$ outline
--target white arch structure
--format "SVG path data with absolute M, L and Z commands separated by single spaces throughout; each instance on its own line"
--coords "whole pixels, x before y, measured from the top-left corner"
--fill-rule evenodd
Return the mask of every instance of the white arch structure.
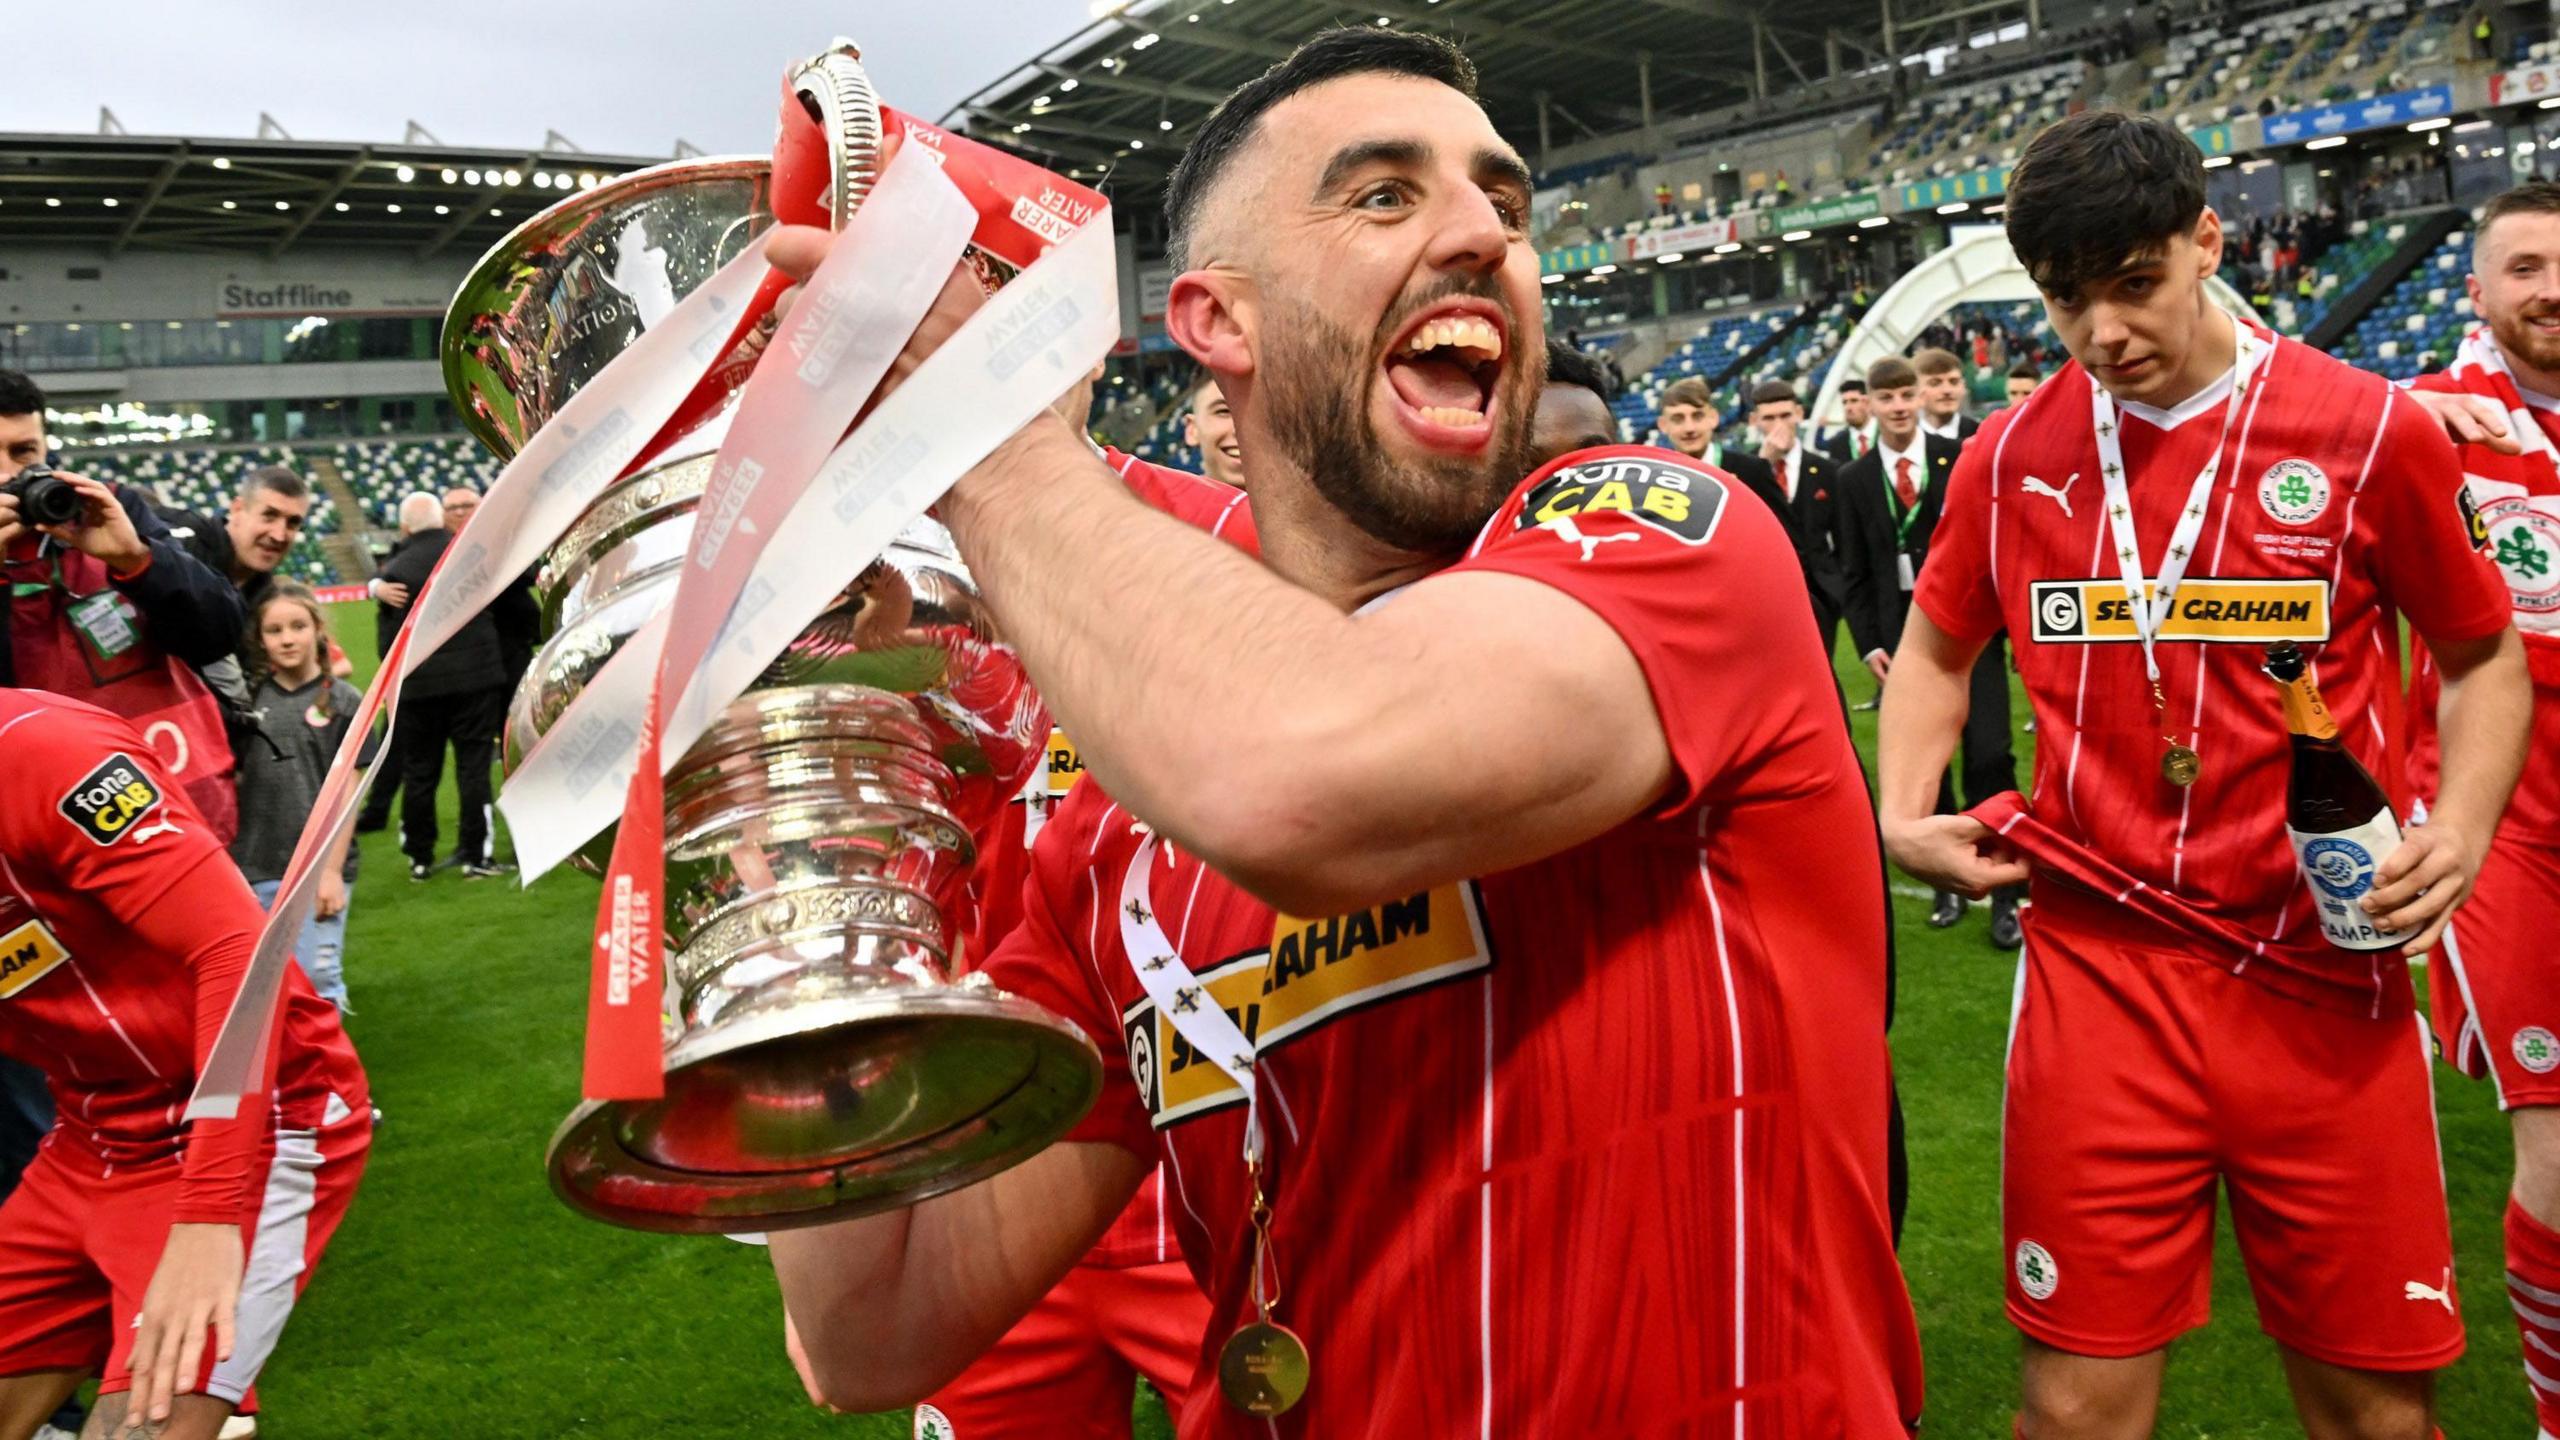
M 1863 377 L 1869 364 L 1887 355 L 1904 353 L 1923 331 L 1957 305 L 1977 302 L 2040 301 L 2039 294 L 1999 227 L 1983 226 L 1962 230 L 1949 246 L 1908 271 L 1875 302 L 1845 341 L 1809 414 L 1822 417 L 1836 416 L 1840 382 L 1847 377 Z M 2253 317 L 2255 313 L 2242 296 L 2216 275 L 2206 280 L 2209 296 L 2236 316 Z

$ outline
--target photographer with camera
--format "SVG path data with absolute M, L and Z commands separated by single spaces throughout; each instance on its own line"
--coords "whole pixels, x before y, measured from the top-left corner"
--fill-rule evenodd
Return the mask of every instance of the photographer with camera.
M 139 491 L 49 467 L 43 391 L 21 372 L 0 369 L 0 564 L 10 585 L 5 645 L 0 645 L 0 683 L 49 691 L 98 706 L 130 720 L 150 741 L 162 770 L 183 786 L 226 844 L 236 825 L 232 756 L 219 705 L 192 667 L 210 664 L 234 652 L 246 623 L 246 604 L 231 581 L 188 553 Z

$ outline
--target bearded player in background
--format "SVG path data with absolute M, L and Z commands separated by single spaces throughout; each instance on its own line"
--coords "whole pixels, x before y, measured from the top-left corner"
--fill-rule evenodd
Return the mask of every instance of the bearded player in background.
M 2506 1285 L 2522 1338 L 2526 1377 L 2543 1434 L 2560 1436 L 2560 1037 L 2560 789 L 2560 468 L 2555 467 L 2555 438 L 2560 438 L 2560 185 L 2535 180 L 2490 199 L 2475 229 L 2469 294 L 2485 328 L 2466 338 L 2452 368 L 2414 382 L 2420 391 L 2481 397 L 2520 444 L 2493 445 L 2486 434 L 2460 448 L 2473 534 L 2503 578 L 2533 682 L 2532 763 L 2527 767 L 2480 867 L 2472 894 L 2443 938 L 2444 964 L 2429 967 L 2430 1009 L 2442 1053 L 2472 1078 L 2490 1076 L 2512 1124 L 2516 1169 L 2505 1217 Z M 2424 657 L 2413 688 L 2412 786 L 2431 801 L 2439 789 L 2438 678 L 2431 657 Z
M 1202 1358 L 1275 1361 L 1292 1331 L 1305 1388 L 1288 1409 L 1249 1363 L 1195 1389 L 1179 1431 L 1204 1437 L 1624 1433 L 1679 1422 L 1693 1433 L 1862 1437 L 1907 1432 L 1919 1415 L 1916 1335 L 1885 1219 L 1884 899 L 1881 885 L 1803 887 L 1807 869 L 1874 866 L 1861 777 L 1782 524 L 1717 472 L 1634 446 L 1580 452 L 1523 481 L 1528 427 L 1545 366 L 1526 168 L 1472 99 L 1473 67 L 1435 38 L 1366 28 L 1318 36 L 1204 123 L 1173 184 L 1171 330 L 1234 402 L 1267 568 L 1132 501 L 1063 424 L 1035 421 L 953 489 L 940 511 L 1096 780 L 1148 826 L 1122 877 L 1131 931 L 1062 937 L 1076 964 L 1000 949 L 992 978 L 1080 1023 L 1105 1051 L 1105 1096 L 1069 1140 L 995 1179 L 898 1214 L 775 1236 L 772 1254 L 820 1396 L 870 1410 L 926 1392 L 1001 1332 L 1092 1242 L 1159 1154 L 1172 1162 L 1181 1245 L 1214 1304 Z M 1164 1044 L 1209 999 L 1254 1016 L 1250 1060 Z M 965 279 L 948 289 L 900 365 L 931 351 L 981 300 Z M 804 274 L 830 237 L 778 231 L 767 253 Z M 1139 966 L 1179 966 L 1188 992 L 1154 1011 Z
M 371 1138 L 366 1078 L 331 1006 L 290 966 L 264 1076 L 231 1119 L 179 1120 L 252 955 L 265 916 L 219 840 L 130 724 L 93 707 L 40 691 L 0 688 L 0 943 L 0 1048 L 46 1071 L 61 1117 L 0 1214 L 0 1438 L 23 1440 L 89 1375 L 102 1381 L 84 1436 L 211 1440 L 246 1402 L 311 1270 L 350 1203 Z
M 2005 225 L 2073 362 L 1984 427 L 1957 463 L 1887 687 L 1879 733 L 1880 803 L 1888 853 L 1914 877 L 1972 893 L 2035 876 L 2007 1066 L 2002 1187 L 2010 1320 L 2023 1332 L 2023 1440 L 2149 1435 L 2170 1340 L 2205 1321 L 2216 1183 L 2229 1190 L 2241 1252 L 2308 1433 L 2359 1440 L 2425 1440 L 2432 1432 L 2432 1373 L 2463 1349 L 2427 1059 L 2399 950 L 2348 951 L 2324 938 L 2283 827 L 2290 745 L 2274 685 L 2258 671 L 2266 642 L 2290 638 L 2309 652 L 2348 749 L 2388 784 L 2397 744 L 2398 620 L 2404 614 L 2441 663 L 2446 764 L 2437 810 L 2381 862 L 2363 906 L 2372 925 L 2427 950 L 2469 885 L 2522 759 L 2527 681 L 2504 597 L 2463 533 L 2453 457 L 2434 419 L 2375 377 L 2231 318 L 2204 295 L 2223 245 L 2195 145 L 2159 120 L 2091 111 L 2042 131 L 2012 172 Z M 1961 817 L 1930 814 L 1966 705 L 1966 675 L 1983 643 L 2004 627 L 2015 637 L 2041 740 L 2032 802 L 2008 794 Z M 2159 630 L 2105 628 L 2135 589 L 2175 593 Z

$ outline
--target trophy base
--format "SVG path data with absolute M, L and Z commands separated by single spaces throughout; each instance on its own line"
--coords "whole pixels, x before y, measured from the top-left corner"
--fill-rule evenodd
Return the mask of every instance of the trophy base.
M 665 1096 L 644 1102 L 584 1102 L 557 1129 L 546 1154 L 552 1187 L 571 1208 L 608 1223 L 654 1232 L 715 1234 L 812 1226 L 902 1208 L 999 1173 L 1059 1139 L 1088 1111 L 1101 1085 L 1099 1057 L 1079 1030 L 1029 1003 L 973 981 L 921 991 L 906 987 L 747 1009 L 668 1052 Z

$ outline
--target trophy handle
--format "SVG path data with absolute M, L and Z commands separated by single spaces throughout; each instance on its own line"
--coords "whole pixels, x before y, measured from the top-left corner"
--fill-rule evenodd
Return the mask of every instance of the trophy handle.
M 850 39 L 838 38 L 830 48 L 801 65 L 792 78 L 793 93 L 829 139 L 830 182 L 826 199 L 830 229 L 840 230 L 868 196 L 879 175 L 884 128 L 880 101 L 860 61 L 860 48 Z

